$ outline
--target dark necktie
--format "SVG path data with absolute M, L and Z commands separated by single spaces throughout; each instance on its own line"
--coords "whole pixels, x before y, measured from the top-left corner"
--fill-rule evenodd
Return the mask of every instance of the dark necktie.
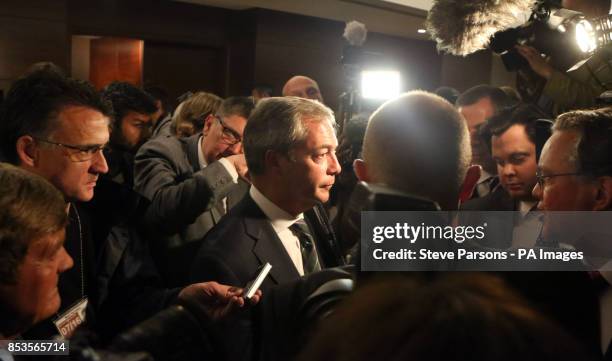
M 321 268 L 313 238 L 307 225 L 303 219 L 300 219 L 293 224 L 289 228 L 293 234 L 297 237 L 300 243 L 300 250 L 302 255 L 303 267 L 305 275 L 321 270 Z

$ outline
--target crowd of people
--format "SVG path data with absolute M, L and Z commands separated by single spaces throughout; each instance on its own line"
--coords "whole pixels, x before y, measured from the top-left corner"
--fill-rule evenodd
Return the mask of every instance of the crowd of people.
M 300 74 L 289 79 L 276 98 L 267 87 L 256 87 L 252 96 L 221 97 L 202 91 L 188 92 L 172 110 L 161 87 L 146 89 L 115 81 L 99 92 L 86 82 L 73 79 L 50 67 L 34 69 L 13 83 L 0 108 L 0 288 L 0 339 L 80 339 L 84 331 L 93 333 L 97 349 L 113 349 L 119 336 L 139 327 L 153 339 L 130 351 L 147 351 L 159 359 L 173 359 L 150 345 L 169 342 L 190 328 L 168 321 L 169 309 L 179 307 L 195 318 L 202 345 L 176 359 L 259 360 L 596 360 L 612 356 L 609 346 L 612 339 L 612 273 L 602 265 L 596 272 L 403 272 L 381 273 L 361 272 L 359 230 L 347 231 L 353 191 L 361 185 L 379 186 L 426 200 L 447 211 L 517 211 L 521 215 L 514 226 L 484 240 L 480 246 L 495 249 L 544 246 L 540 237 L 525 237 L 521 230 L 526 224 L 542 222 L 549 232 L 565 233 L 563 227 L 532 216 L 533 212 L 579 211 L 600 212 L 612 210 L 612 111 L 606 108 L 592 109 L 577 108 L 553 118 L 511 90 L 482 84 L 461 93 L 447 87 L 436 92 L 412 91 L 385 102 L 371 114 L 357 114 L 338 134 L 334 112 L 326 106 L 316 81 Z M 245 297 L 244 290 L 267 262 L 273 267 L 253 297 Z M 172 326 L 147 328 L 153 321 Z

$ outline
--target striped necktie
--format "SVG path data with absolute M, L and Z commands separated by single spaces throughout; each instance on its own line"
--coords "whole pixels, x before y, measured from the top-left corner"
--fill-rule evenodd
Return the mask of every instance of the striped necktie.
M 318 256 L 313 237 L 311 235 L 308 226 L 302 218 L 290 226 L 289 228 L 293 234 L 297 237 L 300 243 L 300 250 L 302 255 L 303 267 L 305 275 L 321 270 L 321 266 L 319 262 Z

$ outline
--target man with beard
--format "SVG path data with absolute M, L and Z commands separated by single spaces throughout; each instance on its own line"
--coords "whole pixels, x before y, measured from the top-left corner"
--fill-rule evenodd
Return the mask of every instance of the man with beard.
M 133 159 L 136 152 L 143 143 L 150 137 L 153 124 L 153 116 L 158 110 L 154 99 L 142 90 L 128 83 L 122 82 L 113 82 L 104 89 L 102 93 L 103 98 L 112 104 L 114 116 L 109 147 L 103 152 L 108 162 L 109 172 L 104 176 L 120 184 L 124 184 L 129 187 L 133 188 Z
M 251 99 L 244 97 L 230 97 L 224 101 L 218 111 L 206 117 L 203 132 L 181 140 L 172 136 L 160 136 L 148 142 L 138 152 L 135 159 L 135 189 L 151 201 L 146 222 L 155 237 L 160 239 L 154 252 L 159 253 L 158 262 L 167 282 L 177 284 L 184 282 L 199 242 L 230 208 L 241 199 L 247 189 L 245 182 L 238 182 L 240 177 L 245 177 L 248 170 L 242 148 L 243 131 L 254 105 Z

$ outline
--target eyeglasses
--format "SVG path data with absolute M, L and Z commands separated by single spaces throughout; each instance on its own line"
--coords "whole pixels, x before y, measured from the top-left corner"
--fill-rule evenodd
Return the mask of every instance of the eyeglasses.
M 551 174 L 543 175 L 541 170 L 537 170 L 536 172 L 536 176 L 537 184 L 542 188 L 544 187 L 545 181 L 546 179 L 551 178 L 565 176 L 577 176 L 586 175 L 583 173 L 577 172 L 567 173 Z
M 222 137 L 224 141 L 225 142 L 229 145 L 234 145 L 240 142 L 242 142 L 242 137 L 238 132 L 231 128 L 227 126 L 221 117 L 217 115 L 215 115 L 216 118 L 219 122 L 222 127 Z
M 63 148 L 66 150 L 66 153 L 71 161 L 76 162 L 82 162 L 90 160 L 99 152 L 102 152 L 107 146 L 107 144 L 86 145 L 84 146 L 76 145 L 72 145 L 55 142 L 40 138 L 33 138 L 40 142 L 45 143 Z

